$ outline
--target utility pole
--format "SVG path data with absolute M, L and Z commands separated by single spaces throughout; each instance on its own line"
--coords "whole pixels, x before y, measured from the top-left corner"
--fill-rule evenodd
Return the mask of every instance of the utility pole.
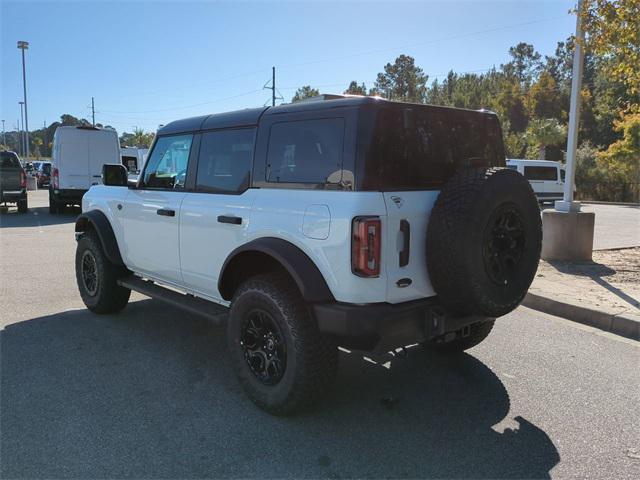
M 92 118 L 92 124 L 95 128 L 95 111 L 94 98 L 93 96 L 91 100 Z
M 5 145 L 6 145 L 5 134 L 5 120 L 3 119 L 1 120 L 2 124 L 2 144 Z
M 24 115 L 25 137 L 26 151 L 25 158 L 29 158 L 29 138 L 28 125 L 27 102 L 26 72 L 25 63 L 25 50 L 29 48 L 29 43 L 25 41 L 17 41 L 17 48 L 21 50 L 22 54 L 22 60 L 23 82 L 24 106 Z
M 275 106 L 276 96 L 276 92 L 275 73 L 275 66 L 273 66 L 272 69 L 272 106 Z

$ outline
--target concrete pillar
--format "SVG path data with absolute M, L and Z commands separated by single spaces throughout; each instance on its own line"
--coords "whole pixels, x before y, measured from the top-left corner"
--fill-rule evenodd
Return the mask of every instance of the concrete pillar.
M 542 212 L 543 240 L 541 258 L 547 260 L 591 261 L 593 247 L 595 212 L 562 212 L 555 210 L 546 210 Z

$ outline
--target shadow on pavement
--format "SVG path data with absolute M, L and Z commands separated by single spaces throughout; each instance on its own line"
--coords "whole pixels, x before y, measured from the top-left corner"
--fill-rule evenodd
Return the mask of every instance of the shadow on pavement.
M 193 477 L 416 478 L 548 478 L 550 470 L 559 462 L 559 454 L 546 433 L 522 417 L 509 420 L 510 398 L 500 379 L 484 364 L 468 354 L 448 359 L 426 353 L 420 348 L 410 349 L 406 358 L 391 358 L 388 367 L 372 363 L 353 353 L 342 355 L 338 381 L 325 400 L 312 411 L 290 418 L 273 417 L 255 408 L 242 392 L 231 371 L 225 350 L 223 331 L 150 299 L 131 303 L 121 315 L 97 316 L 83 310 L 64 312 L 11 325 L 1 332 L 2 478 L 48 477 L 63 478 L 178 478 Z M 513 429 L 491 428 L 501 421 Z M 389 396 L 395 401 L 385 403 L 380 400 Z
M 0 210 L 0 228 L 39 227 L 53 225 L 73 223 L 81 212 L 80 207 L 66 207 L 64 213 L 55 215 L 50 214 L 48 207 L 41 207 L 29 208 L 28 213 L 18 213 L 16 209 L 11 208 L 7 210 Z

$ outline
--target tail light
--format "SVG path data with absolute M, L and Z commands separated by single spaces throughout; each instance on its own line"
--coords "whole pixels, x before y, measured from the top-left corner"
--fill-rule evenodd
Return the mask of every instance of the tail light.
M 24 171 L 20 171 L 20 187 L 23 188 L 27 188 L 27 181 L 26 174 Z
M 352 270 L 354 274 L 364 277 L 378 277 L 380 272 L 381 244 L 381 222 L 379 217 L 357 217 L 353 219 L 352 230 Z
M 52 171 L 52 183 L 53 189 L 59 189 L 59 172 L 57 168 L 53 168 Z

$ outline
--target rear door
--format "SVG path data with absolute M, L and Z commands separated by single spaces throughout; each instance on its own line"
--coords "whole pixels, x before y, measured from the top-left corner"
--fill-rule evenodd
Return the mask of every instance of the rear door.
M 115 164 L 120 163 L 120 155 L 119 142 L 116 131 L 106 130 L 93 131 L 89 130 L 88 133 L 89 142 L 88 161 L 88 173 L 90 181 L 90 185 L 94 185 L 101 182 L 102 165 L 106 164 Z
M 85 132 L 70 130 L 64 130 L 60 144 L 58 160 L 59 178 L 59 189 L 78 189 L 87 190 L 91 185 L 88 163 L 89 153 L 89 143 Z
M 370 167 L 378 171 L 378 189 L 383 193 L 387 214 L 383 222 L 383 260 L 387 277 L 387 301 L 392 304 L 435 295 L 427 270 L 427 256 L 438 253 L 426 251 L 426 237 L 430 215 L 441 188 L 458 169 L 470 166 L 504 166 L 505 160 L 499 123 L 494 115 L 461 110 L 407 106 L 403 107 L 392 107 L 379 113 L 369 160 Z
M 243 243 L 250 221 L 256 189 L 249 189 L 250 174 L 255 140 L 255 128 L 238 128 L 202 133 L 200 144 L 196 180 L 194 192 L 187 193 L 182 204 L 180 227 L 180 260 L 183 279 L 188 289 L 214 298 L 221 298 L 217 287 L 219 274 L 223 263 L 232 251 Z

